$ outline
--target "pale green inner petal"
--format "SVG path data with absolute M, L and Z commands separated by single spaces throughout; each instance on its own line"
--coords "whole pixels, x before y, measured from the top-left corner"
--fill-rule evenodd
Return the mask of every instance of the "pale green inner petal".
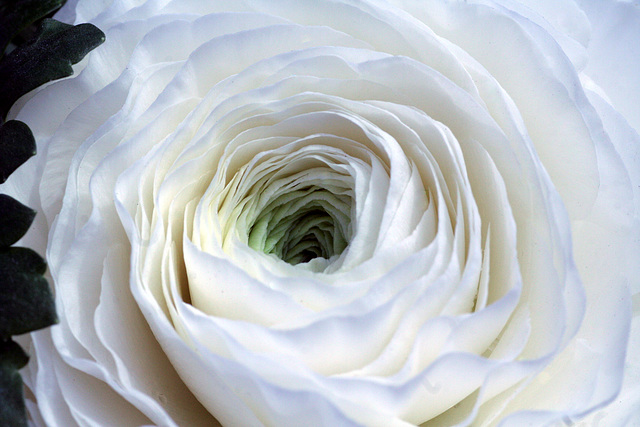
M 220 211 L 224 220 L 223 229 L 227 239 L 237 238 L 246 243 L 250 248 L 276 257 L 292 265 L 306 263 L 317 258 L 330 260 L 340 255 L 348 245 L 352 232 L 351 219 L 355 210 L 354 189 L 354 180 L 347 170 L 346 164 L 353 161 L 342 150 L 325 146 L 310 146 L 296 151 L 286 144 L 278 149 L 263 151 L 257 155 L 233 175 L 225 189 Z M 301 144 L 300 139 L 292 144 Z

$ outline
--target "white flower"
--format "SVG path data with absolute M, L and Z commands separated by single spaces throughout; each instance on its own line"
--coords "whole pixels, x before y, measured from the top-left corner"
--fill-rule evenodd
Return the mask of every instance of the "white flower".
M 68 3 L 59 19 L 93 23 L 106 33 L 107 41 L 78 66 L 76 76 L 47 86 L 17 103 L 11 114 L 30 125 L 39 143 L 39 155 L 5 186 L 42 213 L 27 242 L 46 253 L 61 322 L 59 326 L 32 335 L 32 359 L 24 375 L 36 401 L 28 408 L 37 425 L 211 425 L 214 417 L 225 425 L 543 425 L 576 420 L 613 402 L 621 387 L 632 312 L 631 294 L 638 295 L 640 243 L 640 137 L 639 12 L 637 3 L 549 1 L 339 0 L 198 0 L 80 1 Z M 597 412 L 598 419 L 628 416 L 638 401 L 638 367 L 628 366 L 625 392 L 611 412 Z M 639 351 L 636 333 L 630 350 Z

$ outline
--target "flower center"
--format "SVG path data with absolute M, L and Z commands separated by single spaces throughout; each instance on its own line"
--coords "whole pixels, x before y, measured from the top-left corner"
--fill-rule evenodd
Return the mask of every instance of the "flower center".
M 250 161 L 239 167 L 232 173 L 221 195 L 219 213 L 223 223 L 222 234 L 229 249 L 236 238 L 254 250 L 273 256 L 292 265 L 303 265 L 314 271 L 321 271 L 346 249 L 352 234 L 351 220 L 355 209 L 354 192 L 354 178 L 346 164 L 344 151 L 325 145 L 308 144 L 300 148 L 296 144 L 284 145 L 274 150 L 256 154 Z
M 294 265 L 307 262 L 319 257 L 327 259 L 341 254 L 348 244 L 346 233 L 348 228 L 349 218 L 344 212 L 350 202 L 349 197 L 335 195 L 325 189 L 312 186 L 279 197 L 270 203 L 260 214 L 250 229 L 248 243 L 250 247 L 268 254 L 273 254 L 288 263 Z

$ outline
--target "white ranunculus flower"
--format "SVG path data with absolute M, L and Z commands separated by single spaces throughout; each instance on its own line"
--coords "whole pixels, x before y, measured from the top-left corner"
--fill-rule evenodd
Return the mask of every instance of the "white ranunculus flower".
M 639 403 L 640 372 L 625 352 L 639 352 L 637 328 L 630 336 L 633 294 L 638 303 L 640 242 L 640 73 L 640 9 L 637 3 L 608 1 L 422 0 L 71 0 L 58 17 L 69 22 L 92 22 L 106 33 L 107 41 L 78 66 L 76 76 L 50 85 L 20 100 L 10 115 L 29 123 L 39 143 L 39 154 L 4 186 L 42 214 L 26 243 L 46 253 L 61 324 L 32 336 L 32 359 L 24 375 L 36 402 L 28 406 L 36 425 L 211 425 L 215 419 L 225 425 L 364 425 L 368 426 L 539 425 L 568 422 L 595 412 L 595 420 L 624 421 Z

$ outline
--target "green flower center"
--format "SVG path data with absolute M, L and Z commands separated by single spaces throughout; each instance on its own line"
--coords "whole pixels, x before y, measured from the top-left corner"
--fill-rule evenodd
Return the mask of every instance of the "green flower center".
M 341 149 L 329 146 L 313 145 L 305 141 L 307 146 L 299 147 L 295 143 L 257 154 L 247 162 L 230 173 L 225 188 L 220 194 L 219 214 L 223 225 L 221 232 L 227 245 L 237 238 L 254 250 L 276 257 L 292 265 L 304 264 L 306 268 L 316 271 L 321 271 L 345 250 L 349 243 L 352 233 L 351 221 L 355 211 L 354 185 L 351 166 L 346 163 L 347 156 Z
M 251 248 L 269 254 L 273 254 L 288 263 L 294 265 L 308 262 L 315 258 L 321 257 L 327 259 L 341 254 L 348 244 L 347 238 L 351 197 L 336 195 L 325 189 L 312 186 L 307 188 L 288 193 L 276 198 L 265 207 L 250 229 L 248 243 Z

